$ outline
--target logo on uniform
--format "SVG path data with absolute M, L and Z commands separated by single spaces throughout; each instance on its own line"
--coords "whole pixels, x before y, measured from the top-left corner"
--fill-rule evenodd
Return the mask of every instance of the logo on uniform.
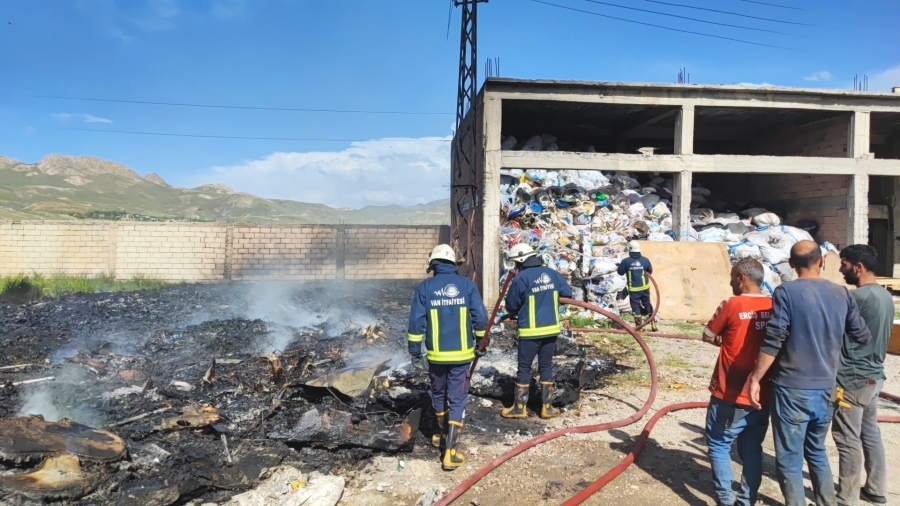
M 457 297 L 460 293 L 459 289 L 453 284 L 447 284 L 441 291 L 442 295 L 446 297 L 453 298 Z
M 544 273 L 536 279 L 534 283 L 537 284 L 547 285 L 552 283 L 552 281 L 550 277 L 547 273 Z

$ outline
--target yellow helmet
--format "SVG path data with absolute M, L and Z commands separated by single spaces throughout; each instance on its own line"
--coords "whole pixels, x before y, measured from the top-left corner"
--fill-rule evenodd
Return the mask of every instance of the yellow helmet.
M 446 244 L 440 244 L 433 249 L 429 258 L 429 263 L 435 260 L 442 260 L 450 262 L 456 264 L 456 255 L 452 247 Z

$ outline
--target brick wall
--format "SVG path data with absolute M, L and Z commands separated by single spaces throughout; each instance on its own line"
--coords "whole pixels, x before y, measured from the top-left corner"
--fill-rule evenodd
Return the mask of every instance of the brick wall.
M 233 230 L 233 244 L 231 270 L 231 277 L 235 280 L 282 279 L 291 280 L 336 279 L 336 230 L 332 227 L 300 226 L 235 226 Z
M 97 275 L 110 271 L 110 257 L 109 244 L 110 226 L 105 224 L 57 223 L 0 223 L 0 274 L 43 272 L 68 272 L 79 275 Z
M 116 236 L 115 272 L 118 277 L 128 279 L 138 275 L 169 280 L 213 281 L 224 277 L 226 229 L 223 225 L 163 224 L 135 224 L 133 225 L 118 225 Z
M 128 279 L 139 275 L 171 281 L 259 280 L 264 279 L 294 280 L 355 279 L 424 279 L 428 255 L 433 247 L 449 236 L 445 226 L 349 226 L 282 225 L 272 226 L 224 224 L 98 222 L 0 222 L 0 276 L 27 273 L 86 275 L 114 274 L 118 279 Z
M 350 279 L 416 279 L 425 277 L 429 255 L 434 246 L 440 243 L 440 227 L 373 227 L 357 228 L 347 227 L 344 232 L 345 264 L 345 278 Z
M 847 156 L 849 125 L 849 116 L 830 119 L 792 128 L 779 130 L 751 140 L 752 148 L 751 154 L 775 156 L 832 157 L 839 158 Z

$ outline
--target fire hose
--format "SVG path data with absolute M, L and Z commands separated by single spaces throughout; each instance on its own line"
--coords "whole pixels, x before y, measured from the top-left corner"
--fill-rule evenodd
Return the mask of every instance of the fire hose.
M 567 298 L 560 298 L 560 304 L 568 304 L 591 310 L 607 317 L 623 329 L 615 332 L 630 334 L 636 341 L 646 357 L 650 371 L 651 383 L 649 396 L 638 411 L 630 416 L 620 420 L 598 424 L 569 427 L 549 432 L 524 442 L 496 457 L 452 490 L 436 506 L 448 506 L 493 470 L 514 457 L 537 445 L 568 434 L 597 432 L 627 426 L 641 419 L 649 410 L 655 400 L 659 388 L 657 367 L 650 349 L 635 328 L 629 325 L 617 315 L 595 305 Z M 636 459 L 644 448 L 651 432 L 657 422 L 668 413 L 682 410 L 708 408 L 708 401 L 696 401 L 677 403 L 663 407 L 650 418 L 630 451 L 621 462 L 588 486 L 564 502 L 562 506 L 574 506 L 582 503 L 624 472 Z M 694 336 L 654 333 L 656 337 L 697 340 Z M 878 417 L 878 422 L 893 423 L 900 423 L 900 416 L 889 416 L 883 415 Z M 655 316 L 659 306 L 659 289 L 654 279 L 650 277 L 657 293 L 657 303 L 649 321 Z M 883 392 L 880 397 L 900 403 L 900 396 Z M 574 331 L 609 332 L 609 329 L 570 329 Z M 500 295 L 500 300 L 505 293 L 512 273 L 510 273 Z M 491 324 L 499 306 L 499 299 L 491 318 Z

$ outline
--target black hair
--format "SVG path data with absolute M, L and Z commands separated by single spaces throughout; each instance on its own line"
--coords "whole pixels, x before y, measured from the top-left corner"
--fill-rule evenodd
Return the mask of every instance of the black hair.
M 816 265 L 821 261 L 822 257 L 821 251 L 817 244 L 804 254 L 800 254 L 796 244 L 791 248 L 790 255 L 790 263 L 794 268 L 805 269 L 811 268 Z
M 874 272 L 877 267 L 877 251 L 872 246 L 864 244 L 855 244 L 846 247 L 840 251 L 840 258 L 847 261 L 851 264 L 861 264 L 868 272 Z

